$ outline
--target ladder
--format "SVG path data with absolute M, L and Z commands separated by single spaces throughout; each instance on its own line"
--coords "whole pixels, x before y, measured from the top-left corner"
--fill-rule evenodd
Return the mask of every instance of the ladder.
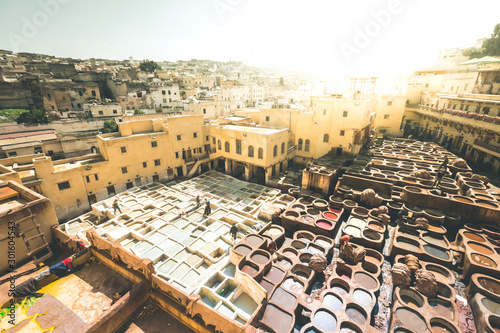
M 31 257 L 35 265 L 38 266 L 45 260 L 51 257 L 53 253 L 52 252 L 43 232 L 40 229 L 40 224 L 38 224 L 35 218 L 35 213 L 34 215 L 29 207 L 28 209 L 29 215 L 26 216 L 16 221 L 15 220 L 15 225 L 17 233 L 23 240 L 28 250 L 28 256 Z M 42 239 L 43 245 L 42 245 L 32 250 L 30 242 L 38 238 Z M 32 236 L 28 237 L 26 234 L 32 230 L 36 230 L 36 234 Z M 39 258 L 38 253 L 46 249 L 48 253 L 42 254 Z M 22 222 L 26 222 L 25 227 L 21 227 Z M 33 224 L 29 224 L 30 221 Z

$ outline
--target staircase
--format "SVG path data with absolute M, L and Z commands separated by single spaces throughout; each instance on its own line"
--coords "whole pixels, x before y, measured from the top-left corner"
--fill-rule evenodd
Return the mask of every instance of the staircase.
M 35 218 L 35 213 L 34 215 L 29 207 L 26 211 L 30 214 L 16 221 L 15 222 L 16 229 L 17 233 L 23 240 L 28 250 L 28 254 L 32 259 L 35 265 L 38 266 L 45 260 L 51 257 L 53 253 L 52 252 L 43 232 L 40 229 L 40 224 L 38 224 Z M 40 239 L 43 244 L 36 248 L 32 249 L 32 245 L 36 239 Z M 36 231 L 33 234 L 32 230 Z M 31 234 L 30 236 L 27 235 L 31 232 Z

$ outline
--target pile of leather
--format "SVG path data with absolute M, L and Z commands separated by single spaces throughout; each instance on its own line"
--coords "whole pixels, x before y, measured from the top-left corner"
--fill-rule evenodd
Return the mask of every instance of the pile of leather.
M 436 297 L 437 293 L 437 285 L 435 276 L 430 272 L 424 269 L 421 269 L 416 272 L 415 279 L 415 286 L 416 290 L 429 297 L 432 298 Z
M 411 272 L 407 265 L 403 263 L 395 263 L 392 269 L 392 273 L 393 285 L 397 286 L 398 285 L 406 286 L 410 286 L 411 282 Z
M 427 219 L 423 217 L 419 217 L 414 220 L 414 221 L 417 227 L 424 230 L 428 230 L 429 226 L 429 223 Z
M 368 188 L 363 191 L 360 196 L 361 201 L 368 204 L 373 206 L 377 206 L 381 204 L 383 200 L 377 194 L 373 189 Z
M 314 253 L 311 258 L 309 262 L 308 266 L 318 273 L 322 272 L 326 269 L 327 265 L 327 261 L 326 257 L 322 254 L 318 253 Z
M 456 159 L 452 161 L 451 160 L 450 165 L 451 165 L 458 168 L 468 168 L 468 166 L 465 160 L 463 159 Z
M 358 247 L 353 247 L 350 243 L 346 243 L 348 244 L 345 244 L 342 253 L 342 257 L 344 261 L 348 264 L 352 265 L 356 265 L 357 264 L 365 259 L 366 250 L 364 248 Z
M 485 176 L 476 174 L 474 174 L 470 177 L 473 179 L 482 181 L 485 184 L 483 185 L 487 185 L 489 182 L 489 178 Z
M 416 256 L 409 254 L 405 256 L 405 264 L 407 265 L 410 270 L 412 274 L 416 274 L 414 273 L 421 268 L 419 261 L 419 260 Z
M 432 177 L 430 173 L 426 170 L 417 170 L 410 173 L 410 176 L 418 178 L 427 179 L 431 179 Z

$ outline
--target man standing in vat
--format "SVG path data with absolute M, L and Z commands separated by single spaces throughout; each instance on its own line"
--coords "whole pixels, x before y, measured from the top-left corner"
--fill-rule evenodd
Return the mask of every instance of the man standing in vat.
M 206 199 L 205 198 L 206 204 L 204 212 L 204 216 L 209 216 L 211 213 L 210 201 L 209 201 Z
M 277 245 L 275 241 L 274 240 L 270 240 L 268 244 L 268 250 L 272 256 L 276 250 L 277 248 Z
M 116 215 L 116 211 L 117 209 L 120 213 L 121 214 L 122 212 L 119 206 L 118 199 L 119 198 L 115 198 L 114 202 L 113 203 L 114 215 Z
M 233 244 L 235 244 L 237 237 L 238 232 L 238 228 L 237 228 L 235 223 L 233 223 L 232 228 L 231 226 L 230 232 L 232 236 Z

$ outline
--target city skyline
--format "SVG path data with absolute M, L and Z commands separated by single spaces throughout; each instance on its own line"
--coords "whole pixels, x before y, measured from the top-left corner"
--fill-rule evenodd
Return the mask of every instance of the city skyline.
M 146 6 L 137 3 L 110 1 L 103 3 L 89 1 L 84 5 L 70 0 L 44 0 L 46 1 L 6 3 L 1 5 L 9 15 L 0 24 L 3 33 L 0 37 L 0 49 L 48 54 L 56 57 L 126 59 L 130 56 L 138 60 L 172 61 L 196 58 L 220 61 L 237 60 L 251 66 L 304 70 L 320 73 L 342 75 L 401 75 L 415 69 L 433 65 L 439 51 L 454 47 L 464 48 L 474 44 L 477 39 L 489 37 L 498 21 L 493 11 L 484 13 L 484 6 L 476 5 L 464 10 L 448 1 L 438 3 L 397 0 L 346 3 L 342 4 L 324 1 L 314 1 L 305 6 L 296 1 L 275 1 L 271 3 L 244 0 L 186 1 L 181 4 L 169 2 L 151 2 Z M 482 20 L 472 25 L 465 19 L 481 12 Z M 488 1 L 479 1 L 486 6 Z

